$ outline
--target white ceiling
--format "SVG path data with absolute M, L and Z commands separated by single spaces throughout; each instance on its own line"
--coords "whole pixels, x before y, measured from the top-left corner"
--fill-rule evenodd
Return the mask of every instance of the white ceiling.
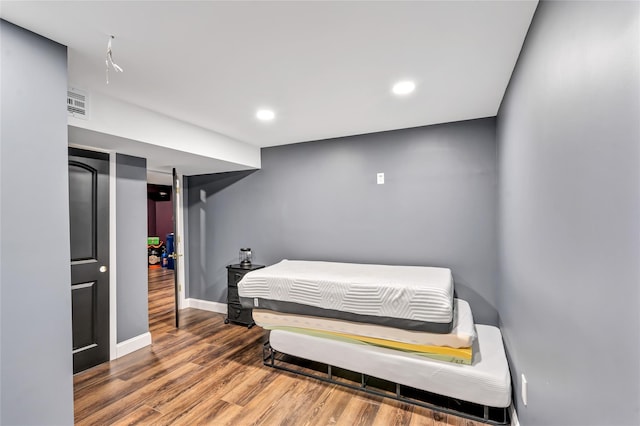
M 92 92 L 100 92 L 258 146 L 276 145 L 491 116 L 496 115 L 538 1 L 317 2 L 103 1 L 2 1 L 0 11 L 2 18 L 69 46 L 69 83 Z M 116 35 L 113 44 L 114 61 L 126 70 L 121 74 L 110 73 L 110 85 L 105 84 L 105 54 L 109 34 Z M 396 98 L 390 91 L 392 83 L 400 79 L 414 79 L 417 91 L 405 98 Z M 267 124 L 254 119 L 255 110 L 261 107 L 273 107 L 278 117 Z

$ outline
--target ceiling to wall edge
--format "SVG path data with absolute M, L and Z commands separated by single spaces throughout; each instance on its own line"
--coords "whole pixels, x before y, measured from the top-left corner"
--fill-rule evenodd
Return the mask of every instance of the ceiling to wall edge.
M 213 131 L 229 135 L 236 140 L 262 147 L 412 127 L 477 117 L 496 112 L 500 100 L 489 87 L 502 89 L 506 84 L 506 70 L 522 45 L 514 47 L 527 32 L 537 1 L 524 2 L 479 2 L 484 8 L 458 7 L 456 2 L 397 3 L 404 7 L 377 8 L 361 7 L 354 3 L 317 4 L 303 9 L 282 4 L 277 8 L 266 8 L 253 14 L 254 21 L 250 21 L 243 3 L 202 3 L 166 2 L 168 8 L 159 8 L 143 2 L 136 5 L 137 14 L 127 5 L 104 2 L 93 3 L 91 7 L 79 8 L 72 2 L 10 2 L 2 9 L 2 18 L 70 47 L 70 80 L 89 91 L 106 90 L 103 62 L 106 38 L 101 37 L 107 27 L 120 36 L 115 46 L 117 59 L 125 68 L 124 78 L 112 81 L 107 92 L 142 107 L 153 109 Z M 234 28 L 234 16 L 253 23 L 246 28 L 259 30 L 267 16 L 295 26 L 307 21 L 313 29 L 323 30 L 322 21 L 315 18 L 320 11 L 340 25 L 329 33 L 309 31 L 309 39 L 323 54 L 353 73 L 322 73 L 324 84 L 305 79 L 314 72 L 290 73 L 291 51 L 299 50 L 299 39 L 287 37 L 287 27 L 264 24 L 278 44 L 256 44 L 250 32 L 234 41 L 235 49 L 222 42 L 219 50 L 233 60 L 245 59 L 261 62 L 260 54 L 237 55 L 238 47 L 246 46 L 245 52 L 281 54 L 284 71 L 262 72 L 242 81 L 255 83 L 242 91 L 223 89 L 240 85 L 228 84 L 224 77 L 244 77 L 232 67 L 223 68 L 232 70 L 216 79 L 206 72 L 200 83 L 190 79 L 195 88 L 190 99 L 185 93 L 184 82 L 174 78 L 184 70 L 173 72 L 155 61 L 164 56 L 153 53 L 157 47 L 177 44 L 181 54 L 190 50 L 180 48 L 180 40 L 174 32 L 161 31 L 157 36 L 150 36 L 155 28 L 162 29 L 162 22 L 172 22 L 176 11 L 181 11 L 187 19 L 181 20 L 185 34 L 213 34 L 206 16 L 227 17 L 226 23 Z M 425 49 L 425 40 L 433 43 L 433 52 L 445 52 L 442 62 L 444 77 L 419 55 L 399 54 L 389 34 L 397 34 L 399 42 L 420 40 L 416 46 Z M 389 84 L 403 71 L 411 74 L 401 78 L 416 78 L 416 94 L 401 101 L 391 97 Z M 255 103 L 272 102 L 279 122 L 269 127 L 257 123 L 252 113 Z M 378 70 L 368 83 L 359 80 L 358 90 L 341 90 L 333 85 L 340 82 L 353 89 L 354 83 L 344 75 L 362 76 L 362 66 Z M 389 22 L 399 24 L 398 31 L 388 31 L 382 40 L 390 43 L 367 43 L 367 33 L 375 41 L 380 33 L 377 22 L 386 22 L 390 12 L 396 17 Z M 302 99 L 260 89 L 260 83 L 270 88 L 287 87 L 303 87 L 312 91 Z M 373 106 L 379 103 L 385 106 L 345 119 L 344 109 L 335 105 Z M 453 88 L 436 97 L 437 93 L 425 78 L 452 79 Z M 197 103 L 205 98 L 199 89 L 220 82 L 215 102 Z M 134 97 L 136 87 L 143 96 L 143 87 L 162 88 L 149 91 L 169 101 L 167 108 L 160 108 L 158 97 Z M 352 24 L 345 16 L 345 12 L 366 14 L 355 33 Z M 226 61 L 217 55 L 199 55 L 206 66 L 210 58 L 214 70 Z M 434 24 L 450 22 L 449 26 L 425 25 L 420 13 L 442 19 Z M 406 37 L 407 22 L 413 22 L 412 29 L 426 37 Z M 471 79 L 471 71 L 487 70 L 488 63 L 495 65 L 491 72 L 479 73 L 476 80 Z M 158 19 L 136 23 L 136 16 L 144 16 L 144 11 Z M 446 44 L 447 40 L 460 42 L 457 56 Z M 461 102 L 450 94 L 457 91 L 471 99 Z M 469 30 L 474 37 L 465 39 L 457 25 Z M 453 108 L 454 114 L 440 114 L 445 103 Z M 482 67 L 469 67 L 469 60 L 482 60 Z M 162 83 L 175 83 L 176 97 Z M 302 61 L 314 71 L 318 70 L 313 61 Z M 344 41 L 342 50 L 335 48 L 335 39 Z M 135 84 L 135 77 L 147 76 L 142 84 Z M 318 111 L 332 116 L 318 121 Z M 159 73 L 157 81 L 149 78 L 154 69 Z M 301 77 L 296 85 L 290 81 L 296 74 Z M 193 41 L 207 41 L 208 37 L 192 37 Z M 175 102 L 183 95 L 192 102 Z M 313 107 L 309 109 L 298 108 L 296 102 Z M 332 117 L 334 126 L 330 132 L 327 121 Z M 138 64 L 138 74 L 132 73 L 132 64 Z M 361 48 L 355 56 L 350 45 Z M 494 46 L 483 55 L 481 47 Z M 398 60 L 379 61 L 387 55 Z M 191 113 L 184 108 L 190 105 L 196 108 Z M 74 20 L 92 25 L 74 25 Z M 435 112 L 429 109 L 437 98 Z M 144 73 L 143 62 L 151 67 Z M 224 32 L 227 26 L 215 26 Z M 220 123 L 210 121 L 214 115 Z M 259 33 L 265 41 L 271 38 Z M 256 69 L 246 65 L 243 70 Z M 505 46 L 497 42 L 510 41 Z M 171 61 L 180 66 L 183 61 Z M 229 105 L 244 105 L 240 109 Z M 384 64 L 390 68 L 377 69 Z M 256 93 L 263 93 L 261 101 Z
M 213 158 L 126 138 L 82 128 L 68 124 L 68 142 L 70 146 L 92 150 L 111 152 L 145 158 L 147 161 L 148 179 L 151 179 L 150 183 L 171 184 L 172 170 L 174 166 L 179 174 L 188 175 L 197 175 L 255 169 L 254 167 Z

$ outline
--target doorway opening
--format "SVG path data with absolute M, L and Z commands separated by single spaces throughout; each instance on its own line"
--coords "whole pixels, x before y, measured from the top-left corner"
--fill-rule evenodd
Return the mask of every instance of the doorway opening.
M 149 330 L 155 342 L 156 337 L 175 329 L 175 322 L 174 303 L 175 305 L 174 292 L 175 281 L 173 271 L 162 268 L 150 268 L 148 276 L 148 300 Z
M 164 333 L 175 328 L 175 276 L 174 272 L 175 260 L 169 255 L 175 251 L 173 205 L 173 191 L 172 186 L 147 183 L 148 240 L 148 297 L 149 329 L 153 339 L 160 333 Z

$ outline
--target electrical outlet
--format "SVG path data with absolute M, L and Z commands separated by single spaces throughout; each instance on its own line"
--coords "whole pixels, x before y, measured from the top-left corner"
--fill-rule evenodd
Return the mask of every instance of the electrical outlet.
M 385 182 L 385 178 L 384 173 L 377 173 L 377 184 L 384 184 Z
M 528 383 L 526 378 L 524 374 L 521 374 L 521 397 L 523 402 L 526 407 L 528 403 L 527 401 L 528 397 L 527 392 L 527 385 Z

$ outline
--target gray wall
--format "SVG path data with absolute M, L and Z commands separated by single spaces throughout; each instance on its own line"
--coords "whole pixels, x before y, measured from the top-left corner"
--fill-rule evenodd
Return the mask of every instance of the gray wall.
M 391 264 L 444 266 L 452 268 L 458 295 L 470 302 L 479 323 L 497 324 L 496 299 L 497 273 L 497 168 L 494 118 L 478 120 L 262 149 L 262 169 L 220 191 L 217 175 L 188 179 L 188 252 L 189 270 L 188 297 L 226 303 L 226 264 L 237 263 L 239 247 L 253 248 L 256 263 L 272 264 L 284 258 Z M 376 172 L 385 172 L 385 185 L 376 185 Z
M 72 342 L 69 243 L 67 124 L 65 100 L 67 84 L 67 53 L 65 47 L 4 21 L 0 21 L 1 86 L 0 151 L 0 425 L 34 424 L 73 424 Z
M 498 116 L 500 188 L 501 283 L 499 289 L 499 308 L 503 333 L 511 362 L 521 425 L 640 424 L 639 238 L 640 234 L 640 117 L 639 26 L 640 2 L 541 2 Z M 528 407 L 520 402 L 520 373 L 527 375 L 529 396 Z
M 117 310 L 117 339 L 119 343 L 149 331 L 148 324 L 148 261 L 146 249 L 147 227 L 147 190 L 146 159 L 120 154 L 116 155 L 116 214 Z

